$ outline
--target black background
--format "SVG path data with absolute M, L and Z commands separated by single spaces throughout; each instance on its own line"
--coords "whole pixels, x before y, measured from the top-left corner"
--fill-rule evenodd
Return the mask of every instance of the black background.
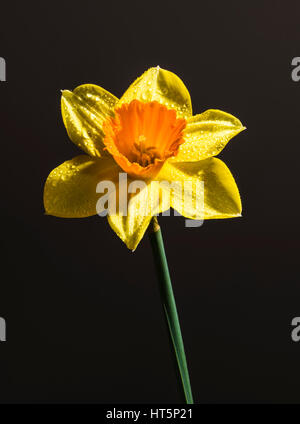
M 105 2 L 87 0 L 83 2 L 6 2 L 1 5 L 0 54 L 7 62 L 7 81 L 0 83 L 1 133 L 1 259 L 0 314 L 7 322 L 7 342 L 0 344 L 0 402 L 179 402 L 180 398 L 170 353 L 149 242 L 146 237 L 132 254 L 112 231 L 105 219 L 97 217 L 75 220 L 60 219 L 44 215 L 42 196 L 45 179 L 53 168 L 80 153 L 68 139 L 60 114 L 60 89 L 72 89 L 83 83 L 95 83 L 120 96 L 134 79 L 149 67 L 159 65 L 178 74 L 190 90 L 195 114 L 210 108 L 218 108 L 236 115 L 248 128 L 230 143 L 220 156 L 230 168 L 239 186 L 243 203 L 243 217 L 239 219 L 209 221 L 197 229 L 187 229 L 181 217 L 160 218 L 183 331 L 195 401 L 199 403 L 300 402 L 300 345 L 291 340 L 291 319 L 300 315 L 298 265 L 300 84 L 291 80 L 291 58 L 300 55 L 300 4 L 296 1 L 223 2 L 177 1 L 125 1 Z

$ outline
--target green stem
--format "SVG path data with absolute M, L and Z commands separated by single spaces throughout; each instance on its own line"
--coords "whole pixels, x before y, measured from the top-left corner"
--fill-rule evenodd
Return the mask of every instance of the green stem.
M 157 271 L 162 301 L 164 310 L 168 325 L 169 331 L 173 346 L 180 377 L 179 385 L 183 388 L 186 404 L 193 404 L 193 400 L 187 364 L 184 347 L 176 305 L 174 296 L 167 262 L 161 230 L 156 217 L 153 217 L 149 229 L 150 231 L 149 235 Z

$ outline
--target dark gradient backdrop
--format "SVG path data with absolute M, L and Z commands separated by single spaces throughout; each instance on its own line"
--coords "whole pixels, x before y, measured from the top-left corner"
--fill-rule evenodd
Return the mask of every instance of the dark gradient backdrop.
M 238 116 L 248 129 L 233 140 L 220 155 L 235 176 L 243 201 L 242 219 L 211 221 L 196 229 L 185 229 L 183 217 L 161 218 L 172 278 L 181 320 L 195 400 L 200 403 L 272 402 L 300 402 L 300 345 L 291 340 L 291 319 L 300 315 L 299 260 L 299 228 L 300 84 L 291 80 L 291 59 L 300 55 L 299 1 L 222 2 L 170 1 L 121 1 L 107 2 L 87 0 L 83 2 L 5 2 L 1 5 L 0 54 L 7 61 L 7 82 L 0 82 L 1 192 L 1 246 L 0 316 L 7 320 L 7 343 L 0 343 L 0 402 L 176 402 L 180 400 L 177 388 L 151 255 L 149 242 L 145 237 L 134 254 L 127 250 L 102 217 L 74 220 L 60 219 L 43 215 L 42 195 L 44 180 L 54 167 L 78 154 L 79 150 L 68 139 L 60 114 L 60 89 L 72 89 L 83 83 L 95 83 L 120 96 L 132 81 L 149 67 L 159 65 L 178 74 L 190 90 L 195 114 L 210 108 L 218 108 Z

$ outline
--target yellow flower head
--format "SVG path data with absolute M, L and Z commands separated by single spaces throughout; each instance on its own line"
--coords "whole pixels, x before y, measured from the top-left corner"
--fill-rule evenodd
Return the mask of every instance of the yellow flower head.
M 227 218 L 241 216 L 241 203 L 238 190 L 230 171 L 222 161 L 213 157 L 221 151 L 229 140 L 244 129 L 240 121 L 230 114 L 217 110 L 209 110 L 193 117 L 190 95 L 182 81 L 173 73 L 158 67 L 148 70 L 129 87 L 120 100 L 99 86 L 88 84 L 79 86 L 73 92 L 63 90 L 61 103 L 63 120 L 70 139 L 86 153 L 63 163 L 52 171 L 46 181 L 44 191 L 44 204 L 46 213 L 57 217 L 74 218 L 88 217 L 99 213 L 99 199 L 104 209 L 104 200 L 110 200 L 113 194 L 118 204 L 108 212 L 108 220 L 112 228 L 130 249 L 134 250 L 143 236 L 153 215 L 168 210 L 171 206 L 187 218 L 197 219 Z M 110 182 L 113 188 L 108 196 L 98 188 L 102 181 Z M 122 198 L 124 190 L 120 183 L 119 175 L 126 175 L 126 199 Z M 200 194 L 204 202 L 196 201 Z M 203 184 L 199 192 L 199 183 Z M 124 201 L 128 207 L 124 210 Z

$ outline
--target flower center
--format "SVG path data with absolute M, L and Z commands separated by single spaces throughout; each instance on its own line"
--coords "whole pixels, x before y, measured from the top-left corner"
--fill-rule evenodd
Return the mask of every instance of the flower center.
M 113 156 L 115 160 L 121 167 L 126 172 L 132 176 L 146 178 L 151 178 L 158 173 L 164 163 L 169 157 L 177 155 L 179 147 L 184 141 L 182 133 L 186 125 L 186 120 L 176 118 L 176 111 L 168 109 L 156 101 L 144 103 L 134 99 L 131 103 L 123 105 L 115 110 L 115 116 L 105 121 L 103 128 L 105 134 L 104 143 L 107 149 Z

